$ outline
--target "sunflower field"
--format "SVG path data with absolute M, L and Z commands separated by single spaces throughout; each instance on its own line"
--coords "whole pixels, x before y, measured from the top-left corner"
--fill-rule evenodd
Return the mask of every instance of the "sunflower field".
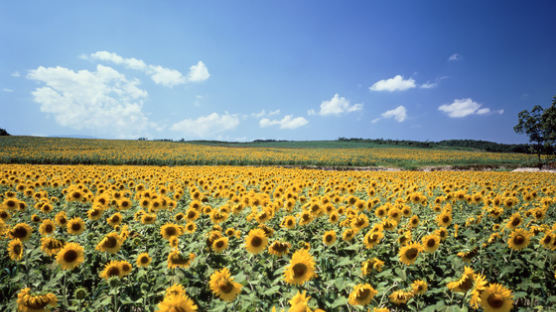
M 556 311 L 556 179 L 553 173 L 473 172 L 346 172 L 266 167 L 171 167 L 84 165 L 0 165 L 0 311 L 173 311 L 488 311 Z

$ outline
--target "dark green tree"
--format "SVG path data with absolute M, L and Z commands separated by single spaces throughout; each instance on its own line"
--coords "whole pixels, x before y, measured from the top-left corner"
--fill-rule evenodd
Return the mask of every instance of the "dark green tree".
M 10 136 L 10 135 L 5 129 L 1 128 L 0 129 L 0 136 Z
M 556 95 L 553 98 L 552 104 L 549 108 L 545 109 L 542 115 L 542 120 L 541 122 L 544 134 L 545 143 L 545 147 L 547 154 L 551 154 L 554 156 L 556 152 Z
M 518 124 L 513 128 L 516 133 L 526 133 L 529 137 L 529 141 L 533 143 L 532 148 L 534 152 L 538 155 L 539 166 L 541 166 L 541 154 L 543 153 L 545 140 L 543 127 L 542 122 L 543 109 L 540 105 L 536 105 L 530 112 L 526 110 L 521 111 L 518 115 Z

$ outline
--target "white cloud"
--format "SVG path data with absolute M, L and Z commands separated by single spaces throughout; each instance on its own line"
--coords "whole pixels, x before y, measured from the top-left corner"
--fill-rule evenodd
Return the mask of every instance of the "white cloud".
M 421 83 L 420 88 L 425 89 L 429 89 L 434 88 L 438 86 L 438 83 L 436 82 L 428 82 L 423 84 L 422 85 Z
M 346 113 L 358 111 L 362 110 L 363 106 L 362 104 L 356 104 L 350 105 L 350 101 L 343 97 L 340 97 L 337 93 L 329 100 L 321 102 L 320 107 L 319 115 L 324 116 L 331 115 L 335 115 L 337 116 Z M 313 115 L 318 114 L 313 109 L 308 110 L 308 115 Z
M 240 122 L 238 116 L 226 113 L 221 115 L 217 113 L 213 113 L 206 116 L 202 116 L 196 119 L 185 119 L 172 125 L 170 129 L 174 131 L 181 132 L 188 135 L 203 138 L 215 137 L 216 135 L 236 128 Z
M 257 113 L 251 113 L 251 116 L 257 118 L 259 118 L 267 116 L 272 116 L 280 114 L 280 109 L 279 109 L 272 111 L 267 112 L 265 109 L 264 109 Z
M 3 92 L 5 92 L 9 93 L 14 92 L 14 90 L 9 88 L 3 88 Z
M 191 66 L 187 77 L 178 70 L 164 67 L 159 65 L 148 65 L 142 60 L 134 58 L 125 58 L 115 53 L 106 51 L 98 51 L 89 55 L 82 55 L 80 58 L 109 62 L 120 65 L 122 65 L 130 69 L 144 71 L 156 84 L 160 84 L 164 86 L 171 87 L 189 82 L 198 82 L 206 80 L 210 77 L 208 70 L 204 63 L 200 61 L 195 65 Z
M 372 85 L 369 89 L 372 91 L 387 91 L 391 92 L 409 90 L 407 89 L 415 88 L 416 86 L 415 80 L 411 78 L 405 79 L 401 75 L 397 75 L 392 78 L 378 81 Z
M 455 54 L 450 55 L 448 59 L 450 61 L 458 61 L 462 59 L 462 56 L 459 54 L 457 53 L 453 53 Z
M 309 123 L 308 122 L 304 117 L 295 117 L 294 119 L 292 115 L 286 115 L 280 120 L 271 120 L 267 118 L 262 118 L 259 122 L 260 127 L 264 128 L 265 127 L 269 127 L 275 125 L 279 125 L 280 130 L 281 129 L 295 129 L 303 126 Z
M 381 114 L 381 117 L 375 119 L 371 122 L 375 123 L 381 120 L 382 119 L 388 119 L 392 118 L 401 123 L 402 122 L 406 120 L 407 116 L 407 111 L 405 107 L 401 105 L 391 110 L 389 110 Z
M 12 77 L 16 77 L 16 78 L 21 76 L 21 74 L 17 71 L 16 71 L 12 73 L 11 74 Z
M 74 71 L 63 67 L 45 67 L 41 66 L 29 72 L 26 78 L 40 82 L 45 85 L 36 89 L 32 92 L 35 102 L 39 103 L 41 111 L 53 116 L 59 125 L 78 130 L 82 129 L 91 130 L 96 133 L 112 136 L 130 138 L 145 134 L 146 130 L 157 126 L 149 122 L 142 110 L 143 100 L 149 96 L 147 92 L 138 87 L 140 82 L 136 79 L 129 80 L 122 74 L 110 67 L 97 65 L 96 71 L 91 72 L 87 70 Z
M 198 82 L 206 80 L 210 77 L 208 70 L 205 65 L 202 61 L 199 61 L 196 65 L 192 65 L 189 72 L 188 76 L 188 80 L 192 82 Z
M 463 98 L 461 99 L 456 99 L 450 104 L 445 104 L 438 107 L 438 111 L 439 110 L 445 113 L 452 118 L 462 118 L 473 114 L 480 115 L 485 115 L 493 112 L 493 111 L 489 108 L 485 107 L 481 107 L 482 105 L 474 101 L 470 98 Z M 502 109 L 494 112 L 494 113 L 503 114 L 504 110 Z

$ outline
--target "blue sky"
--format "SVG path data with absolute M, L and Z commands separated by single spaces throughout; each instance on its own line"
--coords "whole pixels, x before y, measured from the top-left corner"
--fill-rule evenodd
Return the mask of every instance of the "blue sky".
M 518 112 L 538 104 L 547 107 L 556 93 L 556 1 L 332 1 L 112 1 L 87 3 L 74 1 L 0 1 L 0 126 L 13 134 L 57 136 L 75 135 L 105 138 L 167 138 L 240 140 L 267 139 L 329 139 L 353 137 L 425 140 L 460 139 L 481 139 L 507 143 L 527 142 L 527 137 L 513 133 Z

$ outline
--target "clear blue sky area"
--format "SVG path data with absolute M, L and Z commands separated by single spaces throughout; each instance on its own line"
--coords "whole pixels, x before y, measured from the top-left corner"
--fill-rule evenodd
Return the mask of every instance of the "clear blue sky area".
M 426 140 L 461 139 L 480 139 L 506 143 L 527 143 L 527 137 L 513 132 L 518 112 L 538 104 L 548 107 L 556 93 L 556 1 L 317 1 L 75 1 L 0 1 L 0 126 L 15 135 L 78 136 L 105 138 L 168 138 L 237 140 L 270 139 L 314 140 L 350 137 Z

